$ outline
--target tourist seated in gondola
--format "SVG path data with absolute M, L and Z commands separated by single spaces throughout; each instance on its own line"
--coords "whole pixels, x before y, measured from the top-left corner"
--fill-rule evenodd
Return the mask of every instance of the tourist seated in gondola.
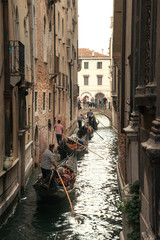
M 91 125 L 88 125 L 88 129 L 87 130 L 89 134 L 92 134 L 93 133 L 93 129 Z
M 77 139 L 77 150 L 82 149 L 85 144 L 85 141 L 81 139 Z
M 65 186 L 68 190 L 73 187 L 73 185 L 75 181 L 75 174 L 73 170 L 71 168 L 64 166 L 65 167 L 60 167 L 57 169 L 59 173 L 61 176 L 63 182 Z M 61 181 L 57 174 L 56 176 L 55 174 L 54 180 L 57 187 L 58 188 L 63 186 Z

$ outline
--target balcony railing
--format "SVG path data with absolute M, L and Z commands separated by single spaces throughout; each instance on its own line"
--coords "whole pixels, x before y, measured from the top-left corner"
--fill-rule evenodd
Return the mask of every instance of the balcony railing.
M 15 41 L 11 40 L 9 43 L 9 49 L 10 65 L 10 74 L 13 75 L 19 76 L 23 77 L 24 75 L 24 45 L 19 41 Z

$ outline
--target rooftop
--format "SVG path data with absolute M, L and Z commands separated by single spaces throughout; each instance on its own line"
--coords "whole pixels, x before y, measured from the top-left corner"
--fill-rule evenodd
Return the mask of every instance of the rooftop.
M 93 50 L 91 50 L 87 48 L 79 48 L 78 51 L 79 57 L 110 57 L 107 55 L 105 55 L 101 53 L 96 52 Z

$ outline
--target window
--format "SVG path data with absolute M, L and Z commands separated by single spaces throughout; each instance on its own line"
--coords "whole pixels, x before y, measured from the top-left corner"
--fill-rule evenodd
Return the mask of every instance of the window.
M 49 50 L 48 48 L 49 54 L 49 73 L 52 73 L 52 25 L 50 21 L 49 28 Z
M 70 92 L 69 91 L 69 87 L 68 76 L 66 76 L 66 91 Z
M 28 33 L 26 24 L 26 20 L 24 20 L 24 29 L 25 43 L 25 65 L 28 67 L 29 62 L 29 58 L 28 54 L 29 50 L 28 45 Z
M 37 109 L 38 104 L 37 106 L 38 96 L 38 92 L 35 92 L 35 112 L 37 112 L 38 108 Z
M 20 33 L 19 26 L 19 17 L 18 6 L 16 6 L 16 22 L 15 20 L 16 28 L 16 32 L 15 30 L 16 35 L 16 39 L 19 40 L 19 31 Z
M 84 85 L 89 85 L 88 82 L 88 76 L 84 76 Z
M 58 33 L 60 33 L 60 13 L 58 11 Z
M 70 0 L 68 0 L 67 2 L 67 6 L 69 9 L 71 5 Z
M 47 93 L 43 92 L 43 111 L 45 111 L 45 102 L 46 94 Z
M 30 119 L 31 121 L 30 116 L 30 107 L 28 107 L 28 124 L 30 127 Z
M 49 110 L 51 110 L 51 93 L 49 93 Z
M 46 22 L 46 18 L 44 15 L 44 31 L 43 35 L 44 33 L 43 38 L 43 48 L 44 58 L 44 62 L 47 62 L 47 35 Z
M 84 69 L 89 69 L 89 63 L 88 62 L 84 62 Z
M 37 21 L 35 7 L 33 4 L 33 44 L 34 42 L 33 47 L 34 55 L 37 59 Z
M 28 127 L 27 125 L 28 131 L 28 142 L 30 138 L 30 133 L 29 135 L 30 131 L 31 124 L 30 119 L 31 121 L 30 117 L 31 119 L 30 112 L 30 105 L 28 108 Z
M 64 19 L 62 19 L 62 37 L 64 37 Z
M 102 62 L 97 62 L 97 69 L 102 69 Z
M 102 76 L 98 76 L 97 79 L 97 85 L 102 85 Z

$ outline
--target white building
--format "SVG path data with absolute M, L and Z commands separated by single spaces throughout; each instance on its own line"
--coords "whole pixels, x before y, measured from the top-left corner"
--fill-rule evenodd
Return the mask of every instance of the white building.
M 81 69 L 78 73 L 79 94 L 79 98 L 82 100 L 86 99 L 84 98 L 89 98 L 89 102 L 92 98 L 94 98 L 96 102 L 99 97 L 102 99 L 106 97 L 108 102 L 111 102 L 111 76 L 110 69 L 111 61 L 111 57 L 97 52 L 92 51 L 86 48 L 79 48 L 79 59 L 81 62 Z

